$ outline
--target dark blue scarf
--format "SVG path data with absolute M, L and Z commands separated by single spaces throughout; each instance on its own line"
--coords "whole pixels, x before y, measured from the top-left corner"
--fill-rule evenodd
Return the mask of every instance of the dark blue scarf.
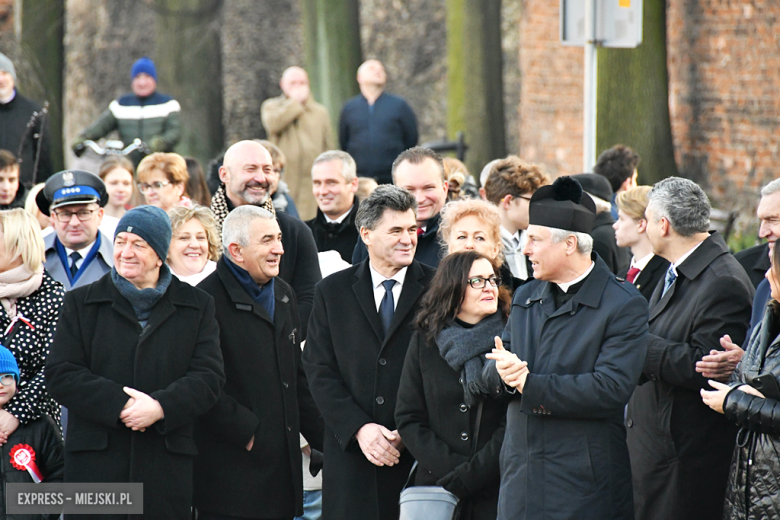
M 252 299 L 263 307 L 268 313 L 273 322 L 275 309 L 274 282 L 273 278 L 261 287 L 253 280 L 248 272 L 231 261 L 225 256 L 220 260 L 225 262 L 225 264 Z
M 112 281 L 117 289 L 131 304 L 142 327 L 145 327 L 152 309 L 165 293 L 167 290 L 171 281 L 171 272 L 167 265 L 163 264 L 160 269 L 159 278 L 155 288 L 138 289 L 129 281 L 117 273 L 115 266 L 111 272 Z

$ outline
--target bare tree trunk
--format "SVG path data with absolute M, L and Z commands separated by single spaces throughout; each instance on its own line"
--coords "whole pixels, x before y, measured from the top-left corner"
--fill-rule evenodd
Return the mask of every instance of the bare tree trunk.
M 359 92 L 356 80 L 356 73 L 362 59 L 358 0 L 301 0 L 301 13 L 303 21 L 305 50 L 307 69 L 315 98 L 327 107 L 334 124 L 337 120 L 342 106 L 345 101 Z
M 488 161 L 506 155 L 504 116 L 501 34 L 501 0 L 447 0 L 447 61 L 448 89 L 447 128 L 450 139 L 459 131 L 464 131 L 469 148 L 466 157 L 466 165 L 475 176 Z
M 155 59 L 158 76 L 159 90 L 173 96 L 181 104 L 182 136 L 175 150 L 182 155 L 195 156 L 205 168 L 210 159 L 219 153 L 223 146 L 221 60 L 219 13 L 222 0 L 157 0 L 151 7 L 155 10 L 157 17 L 155 45 Z
M 678 174 L 674 156 L 668 101 L 668 80 L 666 42 L 666 1 L 645 0 L 643 6 L 643 42 L 637 49 L 598 49 L 598 69 L 597 148 L 599 153 L 618 143 L 630 146 L 640 155 L 639 182 L 643 184 L 651 184 L 666 177 Z

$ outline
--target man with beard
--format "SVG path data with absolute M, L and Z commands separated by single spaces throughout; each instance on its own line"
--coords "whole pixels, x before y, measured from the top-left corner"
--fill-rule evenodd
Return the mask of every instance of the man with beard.
M 229 212 L 239 206 L 250 204 L 261 207 L 275 214 L 281 230 L 285 254 L 281 261 L 279 276 L 294 289 L 297 301 L 303 340 L 312 306 L 314 286 L 321 278 L 316 245 L 310 229 L 301 220 L 281 212 L 275 212 L 269 193 L 269 176 L 273 175 L 273 163 L 270 153 L 259 143 L 249 140 L 243 140 L 233 145 L 226 151 L 222 165 L 219 170 L 221 185 L 212 199 L 211 208 L 220 227 Z

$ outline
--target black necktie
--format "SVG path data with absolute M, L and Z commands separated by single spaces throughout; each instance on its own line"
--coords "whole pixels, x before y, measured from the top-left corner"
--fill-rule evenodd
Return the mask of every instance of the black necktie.
M 386 292 L 380 304 L 379 311 L 379 315 L 382 323 L 384 335 L 387 335 L 394 313 L 394 301 L 392 289 L 396 282 L 397 281 L 391 279 L 382 282 Z
M 70 271 L 72 279 L 74 277 L 78 271 L 77 261 L 81 259 L 81 255 L 77 252 L 74 252 L 69 255 L 69 257 L 71 260 Z

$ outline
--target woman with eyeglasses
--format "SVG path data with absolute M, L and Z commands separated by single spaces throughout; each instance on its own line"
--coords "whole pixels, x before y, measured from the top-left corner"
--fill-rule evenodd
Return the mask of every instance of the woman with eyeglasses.
M 137 170 L 138 188 L 145 198 L 146 204 L 158 207 L 166 211 L 178 206 L 191 207 L 192 203 L 187 196 L 186 188 L 189 178 L 186 162 L 180 155 L 173 153 L 154 153 L 145 157 L 139 164 Z
M 0 343 L 11 351 L 18 363 L 20 372 L 18 392 L 0 412 L 0 444 L 4 444 L 12 433 L 19 427 L 46 415 L 60 423 L 60 407 L 47 392 L 43 370 L 57 324 L 64 297 L 64 286 L 52 278 L 43 268 L 45 250 L 39 222 L 22 208 L 0 212 L 0 313 Z
M 499 484 L 499 454 L 505 430 L 506 404 L 492 399 L 481 378 L 486 355 L 494 346 L 494 337 L 501 335 L 508 316 L 510 302 L 508 290 L 502 286 L 497 270 L 488 258 L 475 251 L 464 251 L 451 254 L 442 260 L 428 290 L 423 297 L 415 323 L 416 329 L 409 346 L 401 378 L 395 414 L 398 430 L 404 444 L 418 462 L 412 484 L 420 486 L 433 485 L 442 486 L 461 500 L 462 520 L 496 519 Z

